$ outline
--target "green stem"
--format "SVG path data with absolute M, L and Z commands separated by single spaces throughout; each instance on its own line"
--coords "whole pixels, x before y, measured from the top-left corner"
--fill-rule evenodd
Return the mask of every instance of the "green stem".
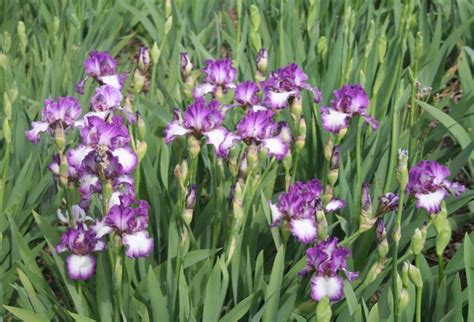
M 360 216 L 360 210 L 361 200 L 360 196 L 362 187 L 362 135 L 362 120 L 359 120 L 358 125 L 356 137 L 356 182 L 355 191 L 354 195 L 355 195 L 356 206 L 357 218 L 361 217 Z
M 422 294 L 423 288 L 421 287 L 417 287 L 416 290 L 416 322 L 421 322 L 421 318 L 422 300 Z M 419 254 L 415 256 L 415 264 L 418 269 L 420 269 L 420 256 Z
M 400 197 L 397 214 L 396 222 L 394 228 L 393 227 L 394 244 L 392 260 L 392 283 L 393 305 L 393 311 L 395 315 L 395 322 L 399 321 L 400 316 L 396 314 L 398 309 L 399 295 L 397 288 L 397 266 L 398 262 L 397 262 L 399 246 L 401 222 L 404 202 L 405 190 L 403 187 L 400 191 Z
M 296 175 L 298 170 L 299 161 L 300 157 L 300 153 L 301 152 L 297 151 L 295 153 L 295 159 L 293 167 L 293 172 L 292 174 L 291 183 L 294 183 L 296 179 Z
M 444 278 L 444 259 L 442 254 L 438 254 L 440 255 L 437 255 L 438 259 L 438 268 L 439 284 L 441 284 L 441 283 Z

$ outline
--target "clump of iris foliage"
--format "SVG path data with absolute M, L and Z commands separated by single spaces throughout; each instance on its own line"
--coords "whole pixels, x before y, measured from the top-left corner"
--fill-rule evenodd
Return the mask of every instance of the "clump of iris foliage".
M 472 185 L 474 80 L 472 76 L 474 8 L 468 1 L 223 1 L 41 1 L 5 2 L 1 4 L 0 79 L 2 94 L 0 153 L 0 319 L 34 321 L 393 321 L 469 321 L 474 319 L 474 247 L 471 232 L 474 209 Z

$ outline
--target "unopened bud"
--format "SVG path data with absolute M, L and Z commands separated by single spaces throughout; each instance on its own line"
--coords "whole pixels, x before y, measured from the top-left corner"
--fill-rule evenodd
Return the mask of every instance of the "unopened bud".
M 418 228 L 416 228 L 412 237 L 410 247 L 414 255 L 419 255 L 423 249 L 424 248 L 425 238 L 422 233 L 422 231 Z
M 325 214 L 323 210 L 320 209 L 316 211 L 317 227 L 318 240 L 325 240 L 328 235 L 328 225 Z
M 177 164 L 175 167 L 174 172 L 175 177 L 177 178 L 179 183 L 180 183 L 180 187 L 184 190 L 185 184 L 187 179 L 188 171 L 188 165 L 186 160 L 183 160 L 181 164 Z
M 407 167 L 408 159 L 408 151 L 405 149 L 399 149 L 398 152 L 398 157 L 397 174 L 397 178 L 399 185 L 400 189 L 404 190 L 408 182 L 408 171 Z
M 183 219 L 186 224 L 186 225 L 190 225 L 191 223 L 192 222 L 194 209 L 191 209 L 185 208 L 182 215 Z
M 268 65 L 268 50 L 265 48 L 261 48 L 258 53 L 256 57 L 257 70 L 262 74 L 266 74 L 267 69 Z
M 10 100 L 7 92 L 4 92 L 3 99 L 3 103 L 4 111 L 6 119 L 11 120 L 12 116 L 12 108 Z
M 400 293 L 399 301 L 397 309 L 396 315 L 400 316 L 403 313 L 407 306 L 409 302 L 409 294 L 405 288 L 402 288 L 401 292 Z
M 8 61 L 8 57 L 4 54 L 0 53 L 0 67 L 1 67 L 5 70 L 7 70 L 9 66 Z
M 423 37 L 423 33 L 419 31 L 418 31 L 416 35 L 415 48 L 415 54 L 416 58 L 420 58 L 422 55 L 424 51 L 423 45 L 424 43 Z
M 362 188 L 361 203 L 361 213 L 369 218 L 372 217 L 372 202 L 370 194 L 369 186 L 368 182 L 364 183 Z
M 59 152 L 63 152 L 65 147 L 65 135 L 62 126 L 57 126 L 54 131 L 54 135 L 55 143 Z
M 258 31 L 259 30 L 260 22 L 260 16 L 258 7 L 256 5 L 252 4 L 250 7 L 250 17 L 251 27 L 254 31 Z
M 189 209 L 194 209 L 196 202 L 196 193 L 197 189 L 195 184 L 191 184 L 188 188 L 187 194 L 185 199 L 185 203 L 186 203 L 185 207 Z
M 257 147 L 253 144 L 249 146 L 247 152 L 247 160 L 248 166 L 251 172 L 257 165 L 258 163 L 258 151 Z
M 197 157 L 199 155 L 200 151 L 200 142 L 193 136 L 189 136 L 188 139 L 188 149 L 191 159 L 193 159 Z
M 3 39 L 2 47 L 4 52 L 7 53 L 9 52 L 11 45 L 11 37 L 9 32 L 8 31 L 4 31 L 3 34 Z
M 59 30 L 60 25 L 60 21 L 59 17 L 55 16 L 53 19 L 53 34 L 57 34 Z
M 288 153 L 284 158 L 282 163 L 285 170 L 285 172 L 289 172 L 291 169 L 293 165 L 292 153 Z
M 384 267 L 384 265 L 382 261 L 377 261 L 372 265 L 367 274 L 365 282 L 368 284 L 369 284 L 375 281 L 375 280 L 379 275 L 382 271 Z
M 407 288 L 409 284 L 409 278 L 408 274 L 410 266 L 411 265 L 407 262 L 404 262 L 402 266 L 401 278 L 402 284 L 404 288 Z
M 234 145 L 230 150 L 228 158 L 228 166 L 232 176 L 235 178 L 238 175 L 239 171 L 239 160 L 240 150 L 238 146 Z M 244 158 L 243 157 L 242 162 Z
M 445 228 L 439 232 L 438 233 L 436 237 L 436 253 L 438 256 L 442 256 L 444 251 L 451 240 L 452 230 L 449 224 L 449 222 L 447 222 Z
M 166 19 L 166 21 L 164 25 L 164 34 L 167 35 L 171 29 L 172 27 L 173 22 L 173 18 L 174 17 L 170 16 Z
M 133 86 L 135 90 L 137 93 L 141 92 L 145 85 L 146 81 L 146 77 L 137 69 L 138 70 L 135 70 L 133 77 Z
M 141 162 L 145 156 L 147 151 L 147 143 L 144 141 L 138 141 L 136 147 L 136 151 L 135 151 L 138 157 L 138 161 Z
M 298 121 L 302 113 L 302 101 L 301 97 L 294 97 L 291 102 L 290 106 L 290 110 L 291 114 L 295 121 L 295 122 Z
M 303 117 L 301 117 L 299 123 L 298 131 L 298 135 L 296 141 L 296 149 L 297 151 L 301 151 L 304 147 L 305 143 L 307 130 L 305 121 Z
M 23 54 L 25 53 L 28 41 L 26 31 L 25 25 L 23 21 L 19 21 L 17 27 L 17 32 L 20 42 L 20 47 L 21 51 Z
M 139 69 L 143 74 L 149 69 L 150 65 L 150 53 L 148 48 L 144 46 L 141 46 L 137 52 L 135 56 L 135 59 Z
M 150 54 L 152 62 L 155 66 L 158 62 L 161 54 L 160 48 L 159 50 L 157 43 L 155 41 L 151 49 Z
M 66 158 L 62 157 L 59 161 L 60 163 L 59 176 L 59 180 L 62 186 L 63 187 L 67 188 L 68 184 L 68 180 L 69 168 Z
M 337 135 L 337 141 L 340 142 L 341 142 L 347 133 L 348 129 L 346 128 L 342 128 L 344 129 L 341 129 Z
M 411 264 L 409 266 L 408 274 L 410 279 L 415 286 L 419 288 L 423 287 L 423 281 L 420 270 L 415 266 Z
M 166 0 L 165 3 L 165 17 L 169 17 L 170 16 L 172 11 L 172 7 L 171 0 Z
M 332 156 L 334 145 L 332 138 L 330 137 L 328 140 L 328 141 L 324 147 L 324 156 L 326 160 L 330 161 Z
M 326 37 L 325 36 L 321 36 L 323 37 L 320 37 L 317 43 L 317 52 L 318 56 L 321 61 L 325 61 L 327 57 L 328 53 L 328 41 Z
M 376 219 L 374 218 L 369 217 L 365 214 L 361 214 L 359 218 L 360 219 L 359 226 L 359 230 L 362 232 L 364 232 L 372 228 L 375 223 Z
M 184 81 L 188 80 L 188 79 L 191 75 L 193 67 L 193 65 L 190 60 L 189 56 L 187 52 L 182 52 L 180 55 L 180 68 L 181 76 L 183 80 Z
M 379 37 L 377 49 L 378 59 L 380 63 L 383 63 L 384 61 L 386 51 L 387 47 L 387 38 L 384 36 L 386 35 L 383 35 Z
M 289 144 L 292 142 L 292 138 L 291 131 L 287 123 L 282 121 L 278 123 L 278 125 L 280 136 L 283 142 Z
M 243 183 L 240 179 L 235 185 L 234 195 L 232 204 L 233 214 L 233 215 L 236 220 L 236 224 L 239 226 L 241 220 L 243 216 L 243 210 L 242 206 L 243 202 L 243 194 L 242 187 Z
M 327 204 L 332 200 L 333 196 L 333 190 L 334 190 L 332 186 L 328 185 L 326 185 L 324 192 L 323 199 L 322 197 L 323 204 Z
M 137 123 L 138 135 L 141 140 L 144 140 L 146 135 L 146 129 L 147 131 L 146 125 L 143 118 L 139 112 L 137 112 Z

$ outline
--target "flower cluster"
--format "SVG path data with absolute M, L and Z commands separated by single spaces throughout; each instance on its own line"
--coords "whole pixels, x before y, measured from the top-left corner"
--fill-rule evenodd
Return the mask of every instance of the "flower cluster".
M 58 147 L 58 154 L 53 157 L 53 161 L 48 167 L 55 178 L 68 189 L 76 188 L 80 195 L 79 204 L 71 207 L 73 213 L 59 211 L 58 216 L 62 222 L 69 225 L 56 248 L 57 252 L 69 252 L 66 262 L 69 275 L 72 279 L 88 279 L 93 275 L 95 268 L 95 259 L 90 253 L 106 249 L 105 235 L 114 232 L 125 247 L 127 256 L 134 258 L 150 255 L 153 247 L 153 241 L 146 230 L 148 225 L 148 203 L 140 200 L 135 208 L 135 187 L 132 173 L 138 162 L 138 156 L 132 148 L 128 125 L 135 123 L 136 119 L 132 111 L 122 106 L 123 97 L 121 91 L 127 74 L 118 74 L 116 61 L 109 53 L 93 51 L 83 65 L 87 77 L 79 83 L 76 88 L 79 93 L 84 93 L 84 84 L 88 77 L 94 79 L 98 85 L 90 100 L 90 111 L 81 118 L 81 107 L 78 100 L 72 96 L 61 97 L 54 101 L 50 99 L 46 100 L 41 122 L 33 122 L 33 128 L 26 133 L 27 138 L 34 143 L 39 142 L 41 132 L 47 131 L 54 137 Z M 95 219 L 85 214 L 90 212 L 89 205 L 94 197 L 98 198 L 103 206 L 103 220 Z M 76 128 L 80 134 L 80 143 L 64 152 L 66 138 L 65 132 Z
M 307 243 L 312 243 L 316 241 L 317 235 L 316 211 L 320 210 L 324 210 L 328 212 L 339 210 L 345 206 L 345 201 L 333 199 L 328 204 L 323 207 L 323 203 L 321 199 L 321 194 L 323 189 L 321 184 L 317 178 L 305 183 L 301 182 L 297 182 L 290 186 L 288 192 L 283 193 L 279 196 L 278 205 L 270 204 L 272 215 L 272 226 L 278 226 L 283 220 L 287 221 L 290 227 L 292 235 L 296 237 L 300 242 Z
M 271 156 L 279 160 L 283 159 L 290 152 L 291 135 L 285 135 L 289 127 L 285 122 L 276 120 L 278 111 L 301 99 L 301 91 L 306 90 L 312 93 L 315 102 L 319 102 L 321 98 L 320 90 L 307 84 L 308 76 L 295 64 L 291 64 L 271 73 L 267 79 L 257 82 L 247 80 L 237 83 L 237 70 L 233 67 L 231 59 L 208 60 L 202 71 L 204 75 L 203 83 L 197 85 L 192 89 L 193 102 L 187 106 L 184 114 L 176 108 L 173 121 L 169 123 L 164 132 L 165 142 L 169 143 L 179 136 L 191 136 L 199 140 L 205 136 L 207 144 L 213 145 L 218 156 L 223 158 L 227 157 L 231 148 L 241 142 L 255 149 L 264 149 Z M 245 110 L 245 114 L 236 125 L 235 132 L 223 126 L 224 120 L 228 111 L 239 106 Z M 186 53 L 181 53 L 181 73 L 187 84 L 192 80 L 192 66 L 189 57 Z M 223 95 L 228 93 L 233 91 L 233 101 L 223 104 Z M 257 58 L 257 63 L 260 69 L 266 68 L 263 64 L 263 56 Z
M 448 168 L 436 162 L 437 161 L 424 160 L 412 167 L 409 171 L 409 179 L 407 187 L 407 193 L 413 194 L 416 199 L 416 204 L 417 208 L 423 208 L 430 214 L 440 213 L 442 201 L 448 196 L 449 192 L 455 196 L 459 196 L 466 188 L 461 184 L 456 182 L 452 182 L 446 179 L 451 174 Z
M 350 250 L 344 247 L 338 246 L 338 239 L 335 237 L 330 237 L 315 246 L 307 249 L 306 254 L 307 262 L 306 267 L 299 274 L 304 276 L 314 273 L 311 279 L 311 296 L 314 301 L 319 301 L 324 297 L 328 297 L 330 301 L 340 301 L 343 297 L 343 288 L 344 290 L 343 278 L 339 273 L 343 272 L 350 282 L 358 278 L 359 273 L 347 271 L 347 264 L 346 259 L 350 254 Z

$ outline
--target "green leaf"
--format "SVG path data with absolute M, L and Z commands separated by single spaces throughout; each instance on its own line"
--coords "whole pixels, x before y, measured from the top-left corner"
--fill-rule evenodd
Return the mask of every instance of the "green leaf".
M 15 316 L 20 319 L 24 321 L 46 322 L 49 322 L 50 320 L 45 318 L 40 314 L 35 313 L 24 309 L 10 306 L 4 305 L 5 308 Z
M 277 317 L 278 310 L 280 303 L 280 295 L 283 276 L 284 264 L 285 251 L 284 244 L 278 248 L 277 254 L 274 261 L 269 283 L 265 292 L 265 302 L 266 306 L 263 312 L 263 316 L 262 320 L 265 322 L 271 322 L 276 321 Z
M 470 238 L 466 233 L 464 240 L 464 256 L 465 262 L 466 268 L 465 266 L 467 284 L 468 294 L 468 321 L 474 320 L 474 248 Z
M 257 301 L 261 296 L 262 293 L 263 292 L 259 291 L 251 294 L 236 305 L 226 314 L 219 320 L 222 322 L 230 322 L 237 321 L 244 317 L 244 316 L 249 310 Z

